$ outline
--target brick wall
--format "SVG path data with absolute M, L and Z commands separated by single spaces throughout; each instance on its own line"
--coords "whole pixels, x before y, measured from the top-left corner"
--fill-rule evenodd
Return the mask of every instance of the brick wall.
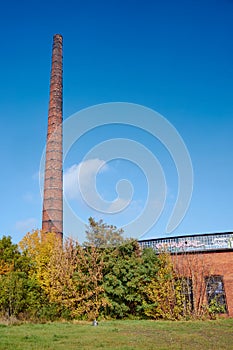
M 226 299 L 228 311 L 229 316 L 233 317 L 233 251 L 229 251 L 208 252 L 194 253 L 180 254 L 176 254 L 172 255 L 173 262 L 179 273 L 181 275 L 192 278 L 194 285 L 193 284 L 194 303 L 202 302 L 206 303 L 206 292 L 203 296 L 203 300 L 200 294 L 200 290 L 204 285 L 205 281 L 205 277 L 212 275 L 218 275 L 223 276 L 224 287 L 225 289 Z
M 62 123 L 63 119 L 62 112 L 62 103 L 63 97 L 62 92 L 63 88 L 62 55 L 62 35 L 56 34 L 53 38 L 52 60 L 52 64 L 50 80 L 50 95 L 49 102 L 48 123 L 46 149 L 46 159 L 44 179 L 44 192 L 43 203 L 42 226 L 42 230 L 46 232 L 56 232 L 58 236 L 62 238 L 63 226 L 63 165 L 62 136 Z

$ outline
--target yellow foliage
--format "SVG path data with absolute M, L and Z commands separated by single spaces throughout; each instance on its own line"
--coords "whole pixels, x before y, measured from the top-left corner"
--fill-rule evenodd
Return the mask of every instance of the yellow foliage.
M 26 234 L 19 244 L 20 249 L 27 255 L 29 256 L 32 262 L 31 269 L 30 273 L 36 275 L 37 279 L 38 279 L 39 283 L 43 285 L 43 277 L 44 271 L 47 267 L 50 260 L 51 255 L 53 252 L 56 246 L 61 246 L 61 242 L 57 238 L 55 233 L 46 233 L 46 234 L 41 231 L 37 230 Z
M 145 288 L 144 291 L 149 302 L 144 302 L 145 314 L 150 317 L 154 318 L 173 319 L 178 318 L 182 311 L 182 296 L 180 292 L 180 285 L 176 278 L 171 259 L 169 254 L 165 253 L 161 253 L 159 256 L 160 263 L 160 267 L 156 275 L 151 281 Z
M 45 292 L 50 302 L 55 303 L 70 310 L 72 316 L 88 315 L 88 318 L 94 319 L 98 317 L 100 307 L 104 306 L 108 303 L 104 297 L 103 278 L 102 272 L 103 268 L 103 262 L 100 253 L 96 247 L 83 248 L 71 239 L 66 239 L 63 246 L 54 233 L 43 234 L 41 231 L 35 231 L 27 234 L 19 244 L 21 249 L 31 258 L 32 264 L 31 272 L 36 278 L 38 282 Z

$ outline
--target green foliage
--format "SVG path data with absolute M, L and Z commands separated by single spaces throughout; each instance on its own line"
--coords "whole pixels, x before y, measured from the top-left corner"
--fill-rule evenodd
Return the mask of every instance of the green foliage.
M 101 309 L 106 307 L 109 303 L 105 296 L 105 292 L 103 284 L 103 269 L 104 265 L 103 260 L 103 255 L 101 250 L 93 246 L 85 248 L 79 246 L 78 253 L 78 263 L 74 275 L 74 281 L 76 285 L 77 291 L 77 304 L 76 309 L 73 314 L 90 320 L 94 320 L 98 318 L 100 313 Z
M 36 282 L 31 279 L 23 272 L 12 271 L 4 275 L 0 276 L 0 310 L 2 315 L 9 318 L 13 316 L 18 317 L 24 318 L 25 317 L 30 318 L 34 318 L 40 309 L 42 303 L 41 292 Z
M 129 240 L 120 245 L 116 248 L 111 250 L 110 249 L 105 252 L 104 289 L 105 287 L 106 294 L 111 304 L 111 307 L 107 309 L 105 315 L 117 318 L 134 317 L 139 317 L 143 315 L 142 303 L 143 301 L 143 291 L 145 284 L 150 281 L 150 276 L 154 275 L 157 269 L 155 264 L 156 258 L 155 253 L 150 250 L 146 251 L 142 254 L 137 241 Z
M 3 236 L 1 240 L 0 238 L 0 259 L 10 263 L 11 262 L 17 257 L 19 256 L 18 246 L 17 245 L 12 243 L 11 238 L 10 236 Z
M 184 302 L 184 297 L 182 293 L 181 285 L 180 280 L 176 277 L 170 257 L 170 255 L 166 253 L 161 253 L 159 256 L 159 267 L 157 273 L 152 278 L 150 282 L 144 287 L 145 298 L 143 301 L 143 305 L 145 313 L 148 317 L 156 319 L 166 319 L 171 320 L 180 318 L 182 314 Z
M 217 315 L 226 312 L 225 307 L 224 305 L 223 305 L 219 302 L 217 296 L 210 301 L 210 302 L 207 308 L 207 310 L 211 318 L 212 319 L 218 318 L 217 317 Z
M 86 232 L 87 242 L 86 241 L 84 245 L 89 246 L 93 246 L 101 248 L 111 246 L 116 246 L 121 243 L 123 242 L 123 231 L 122 229 L 118 229 L 113 225 L 109 225 L 103 222 L 103 220 L 95 221 L 91 216 L 89 219 L 89 225 L 87 228 Z
M 90 217 L 87 233 L 88 241 L 83 247 L 71 239 L 65 239 L 62 245 L 54 233 L 43 234 L 39 231 L 27 233 L 18 246 L 13 244 L 10 237 L 3 236 L 0 240 L 0 316 L 9 318 L 14 317 L 20 319 L 39 320 L 44 321 L 64 318 L 68 320 L 75 319 L 83 319 L 93 320 L 99 318 L 143 318 L 172 320 L 191 317 L 192 308 L 191 291 L 188 279 L 182 278 L 175 269 L 170 255 L 164 252 L 158 255 L 150 248 L 142 250 L 136 240 L 123 240 L 122 236 L 123 232 L 114 226 L 105 224 L 102 220 L 97 222 Z M 205 308 L 211 318 L 215 318 L 216 314 L 224 311 L 217 301 L 213 300 L 209 306 Z
M 24 309 L 26 300 L 25 301 L 25 297 L 26 279 L 24 273 L 21 273 L 12 271 L 0 277 L 0 308 L 2 313 L 9 317 L 14 316 L 18 316 L 20 312 Z
M 29 273 L 32 262 L 30 258 L 23 253 L 20 252 L 17 245 L 12 243 L 11 237 L 2 236 L 4 237 L 0 240 L 0 268 L 1 266 L 0 275 L 0 314 L 9 318 L 13 316 L 16 317 L 21 317 L 34 318 L 40 309 L 42 304 L 44 301 L 44 296 L 37 282 Z
M 11 238 L 10 236 L 3 236 L 0 240 L 0 275 L 3 275 L 8 272 L 14 270 L 18 268 L 19 262 L 20 254 L 18 250 L 18 246 L 17 245 L 12 243 Z

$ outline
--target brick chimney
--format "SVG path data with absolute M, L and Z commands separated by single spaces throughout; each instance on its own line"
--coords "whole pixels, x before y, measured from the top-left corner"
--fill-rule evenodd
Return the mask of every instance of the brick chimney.
M 63 235 L 63 161 L 62 138 L 62 128 L 63 114 L 62 110 L 63 98 L 63 79 L 62 46 L 63 40 L 61 34 L 57 34 L 53 37 L 52 60 L 52 64 L 50 80 L 50 92 L 48 118 L 48 123 L 46 149 L 46 158 L 44 178 L 43 214 L 42 215 L 42 228 L 43 232 L 55 232 L 62 241 Z

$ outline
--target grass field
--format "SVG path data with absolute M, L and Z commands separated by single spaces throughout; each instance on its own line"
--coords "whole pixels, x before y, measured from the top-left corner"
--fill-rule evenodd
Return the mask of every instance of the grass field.
M 233 318 L 213 321 L 194 321 L 181 322 L 159 321 L 101 321 L 97 327 L 93 327 L 90 323 L 60 323 L 8 325 L 0 324 L 0 349 L 11 350 L 24 350 L 63 349 L 67 350 L 74 349 L 82 349 L 86 350 L 95 349 L 103 349 L 110 350 L 114 349 L 123 350 L 131 350 L 144 349 L 149 350 L 176 349 L 192 350 L 199 349 L 210 350 L 233 349 Z

